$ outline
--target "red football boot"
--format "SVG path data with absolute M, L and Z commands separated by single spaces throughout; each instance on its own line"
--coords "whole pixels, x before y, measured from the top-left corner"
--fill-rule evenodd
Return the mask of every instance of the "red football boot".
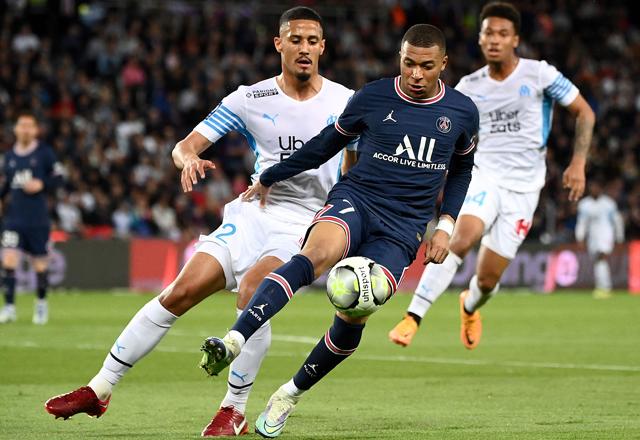
M 204 437 L 229 436 L 236 436 L 243 435 L 248 433 L 248 424 L 243 414 L 238 411 L 232 406 L 221 407 L 208 425 L 204 429 L 201 435 Z
M 98 418 L 106 412 L 110 398 L 103 401 L 99 400 L 94 391 L 89 386 L 84 386 L 74 391 L 51 398 L 45 402 L 45 408 L 47 412 L 53 415 L 57 418 L 61 417 L 66 420 L 76 414 L 81 413 L 85 413 L 90 416 Z

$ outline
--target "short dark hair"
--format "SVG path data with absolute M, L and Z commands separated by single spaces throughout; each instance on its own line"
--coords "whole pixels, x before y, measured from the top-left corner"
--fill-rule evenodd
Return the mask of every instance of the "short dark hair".
M 286 23 L 293 20 L 310 20 L 315 21 L 319 23 L 322 28 L 323 24 L 321 16 L 314 10 L 308 7 L 302 6 L 296 6 L 286 11 L 280 16 L 279 23 L 279 29 Z
M 409 28 L 404 35 L 401 42 L 401 47 L 406 41 L 413 46 L 429 48 L 427 47 L 439 46 L 442 52 L 446 53 L 446 41 L 443 32 L 435 26 L 428 24 L 416 24 Z
M 521 17 L 519 11 L 512 4 L 505 2 L 495 1 L 486 4 L 482 9 L 480 15 L 480 22 L 489 17 L 497 17 L 506 19 L 512 22 L 515 30 L 516 35 L 519 35 L 521 26 Z
M 36 124 L 38 124 L 38 119 L 35 114 L 32 111 L 28 110 L 20 110 L 16 115 L 15 119 L 16 123 L 20 118 L 25 117 L 27 117 L 33 119 Z

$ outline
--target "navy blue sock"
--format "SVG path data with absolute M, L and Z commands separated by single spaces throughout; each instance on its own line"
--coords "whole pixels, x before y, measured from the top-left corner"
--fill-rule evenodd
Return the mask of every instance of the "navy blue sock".
M 16 283 L 15 270 L 13 269 L 8 269 L 4 268 L 4 275 L 5 297 L 5 304 L 9 305 L 13 305 L 15 302 L 15 287 Z
M 246 340 L 252 335 L 269 319 L 285 306 L 299 288 L 310 284 L 314 279 L 314 269 L 310 259 L 298 253 L 289 261 L 268 275 L 258 287 L 251 300 L 232 328 L 242 334 Z
M 336 315 L 332 326 L 318 343 L 309 355 L 300 369 L 293 378 L 294 383 L 300 390 L 308 390 L 319 381 L 341 362 L 354 352 L 359 344 L 365 324 L 351 324 L 344 321 Z
M 45 270 L 44 272 L 37 272 L 37 298 L 41 300 L 46 299 L 47 290 L 48 286 L 48 271 Z

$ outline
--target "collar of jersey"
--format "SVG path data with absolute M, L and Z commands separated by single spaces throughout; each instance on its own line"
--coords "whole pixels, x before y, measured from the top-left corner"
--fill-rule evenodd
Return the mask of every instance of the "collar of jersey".
M 19 150 L 17 146 L 17 142 L 13 147 L 13 150 L 17 156 L 21 157 L 25 157 L 29 155 L 35 151 L 38 146 L 38 142 L 39 141 L 35 140 L 31 142 L 27 148 L 23 150 Z
M 444 97 L 445 93 L 445 87 L 442 81 L 438 79 L 440 90 L 436 95 L 430 98 L 422 99 L 416 99 L 411 97 L 402 91 L 400 87 L 400 76 L 397 76 L 394 80 L 394 87 L 396 92 L 400 98 L 408 102 L 416 104 L 425 105 L 429 105 L 435 103 L 439 101 Z

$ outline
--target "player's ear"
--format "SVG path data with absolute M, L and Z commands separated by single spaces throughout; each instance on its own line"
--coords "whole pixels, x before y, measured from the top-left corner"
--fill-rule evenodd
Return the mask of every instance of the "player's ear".
M 444 71 L 448 63 L 448 55 L 445 54 L 443 57 L 442 62 L 442 66 L 441 71 Z
M 274 45 L 277 52 L 280 53 L 282 52 L 282 39 L 278 36 L 279 37 L 274 37 Z
M 513 48 L 515 49 L 519 46 L 520 36 L 516 34 L 514 37 L 514 39 Z
M 325 48 L 325 39 L 321 39 L 323 40 L 320 40 L 320 54 L 321 56 L 324 52 Z

